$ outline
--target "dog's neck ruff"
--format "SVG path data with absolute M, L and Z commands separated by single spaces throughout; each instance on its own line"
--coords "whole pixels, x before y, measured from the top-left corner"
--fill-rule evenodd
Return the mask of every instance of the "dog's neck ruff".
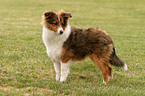
M 69 36 L 71 32 L 71 28 L 70 25 L 67 25 L 67 26 L 64 31 L 64 33 L 60 35 L 61 34 L 57 34 L 57 33 L 50 30 L 44 25 L 43 26 L 43 36 L 42 34 L 43 41 L 45 45 L 47 50 L 47 54 L 51 57 L 55 59 L 55 58 L 58 59 L 60 57 L 62 49 L 62 47 L 64 43 L 67 39 Z

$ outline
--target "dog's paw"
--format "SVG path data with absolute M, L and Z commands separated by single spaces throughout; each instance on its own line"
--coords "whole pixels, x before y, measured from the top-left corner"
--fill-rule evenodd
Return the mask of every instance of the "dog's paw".
M 60 76 L 58 75 L 56 75 L 56 80 L 57 82 L 60 78 Z
M 64 77 L 60 79 L 60 82 L 65 82 L 66 81 L 66 77 L 65 79 Z
M 67 74 L 61 74 L 60 82 L 65 82 L 67 78 Z
M 123 67 L 124 71 L 127 71 L 128 69 L 126 62 Z
M 103 84 L 105 84 L 105 86 L 107 82 L 103 80 Z

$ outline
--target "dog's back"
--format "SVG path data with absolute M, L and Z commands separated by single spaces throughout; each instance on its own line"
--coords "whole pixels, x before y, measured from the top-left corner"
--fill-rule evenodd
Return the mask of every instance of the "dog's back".
M 101 30 L 97 28 L 91 28 L 84 30 L 82 29 L 72 28 L 71 33 L 69 37 L 66 42 L 65 42 L 63 46 L 67 51 L 71 51 L 73 54 L 72 59 L 74 60 L 78 60 L 83 59 L 83 58 L 92 54 L 96 54 L 99 57 L 105 55 L 109 56 L 111 53 L 113 48 L 113 44 L 111 39 L 109 35 L 107 34 L 106 33 L 106 32 Z

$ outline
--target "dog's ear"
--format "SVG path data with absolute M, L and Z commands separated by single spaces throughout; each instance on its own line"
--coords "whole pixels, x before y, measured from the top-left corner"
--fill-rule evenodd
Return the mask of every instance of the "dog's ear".
M 61 16 L 65 19 L 73 18 L 72 17 L 72 16 L 70 12 L 61 12 Z
M 70 17 L 71 19 L 72 17 L 72 16 L 70 12 L 65 12 L 62 10 L 58 13 L 59 15 L 62 19 L 62 27 L 64 28 L 68 25 L 69 21 L 68 23 Z
M 45 17 L 52 17 L 56 15 L 57 14 L 53 11 L 46 11 L 44 14 Z

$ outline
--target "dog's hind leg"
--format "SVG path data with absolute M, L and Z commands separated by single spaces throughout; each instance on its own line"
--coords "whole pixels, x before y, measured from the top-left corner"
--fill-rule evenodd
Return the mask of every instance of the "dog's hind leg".
M 108 65 L 108 72 L 109 70 L 108 75 L 108 81 L 112 78 L 113 78 L 112 72 L 112 68 Z
M 102 57 L 103 58 L 97 58 L 99 57 L 95 54 L 91 54 L 93 55 L 90 55 L 90 57 L 94 64 L 98 67 L 99 67 L 102 72 L 103 76 L 103 83 L 106 83 L 109 79 L 109 77 L 112 77 L 112 69 L 109 65 L 109 60 Z

